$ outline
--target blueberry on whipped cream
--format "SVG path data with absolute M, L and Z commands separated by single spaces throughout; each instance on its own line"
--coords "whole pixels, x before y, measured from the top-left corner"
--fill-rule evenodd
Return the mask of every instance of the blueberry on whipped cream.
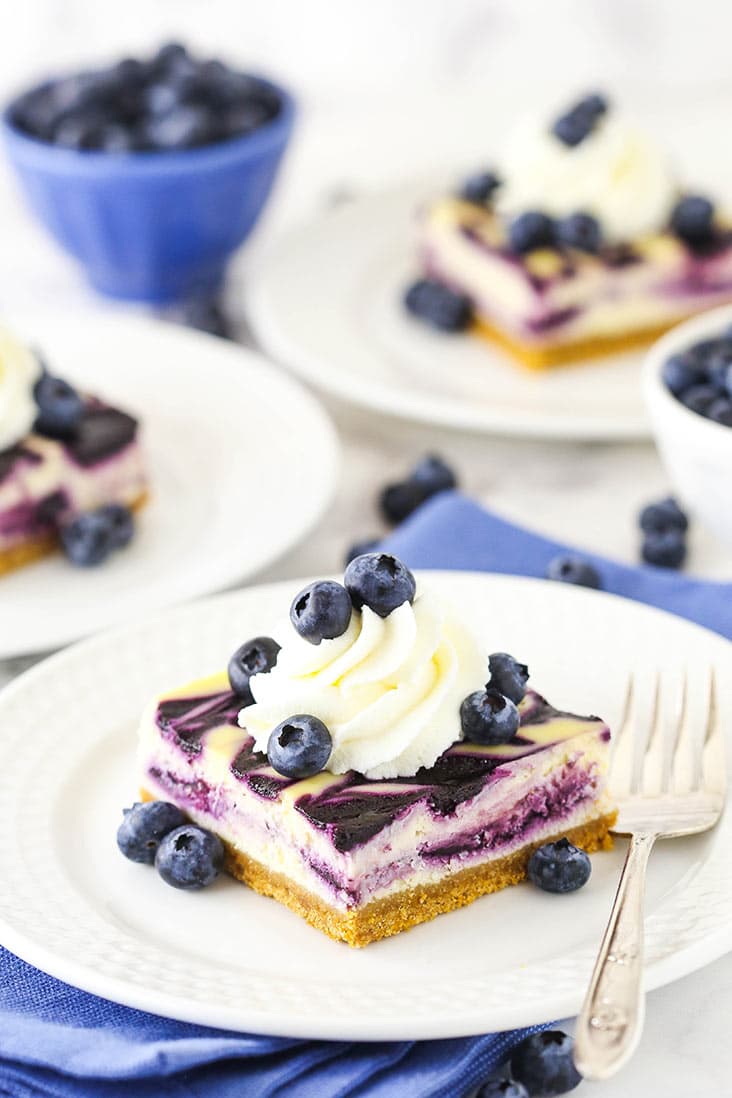
M 58 439 L 68 439 L 74 436 L 80 424 L 84 409 L 83 400 L 73 386 L 63 379 L 44 373 L 39 379 L 34 387 L 34 397 L 38 406 L 38 414 L 34 424 L 34 430 L 39 434 Z
M 328 729 L 323 722 L 316 717 L 306 714 L 298 714 L 285 720 L 273 730 L 269 738 L 267 748 L 267 756 L 271 766 L 279 773 L 290 778 L 304 778 L 312 776 L 326 768 L 332 749 L 332 740 Z
M 247 641 L 238 648 L 229 660 L 227 671 L 229 683 L 233 692 L 247 704 L 252 704 L 253 700 L 249 686 L 250 680 L 253 675 L 269 672 L 276 664 L 280 646 L 273 638 L 265 636 L 260 636 Z
M 552 128 L 553 135 L 566 146 L 574 148 L 586 139 L 594 129 L 608 109 L 608 102 L 603 95 L 595 93 L 584 97 L 558 118 Z
M 500 179 L 494 171 L 484 171 L 468 177 L 463 183 L 459 193 L 462 199 L 480 206 L 487 205 L 500 185 Z
M 309 585 L 298 594 L 293 601 L 290 611 L 290 619 L 298 634 L 316 646 L 326 639 L 334 639 L 344 634 L 349 625 L 353 609 L 351 596 L 344 586 L 334 581 L 318 581 Z
M 372 553 L 357 558 L 347 566 L 344 577 L 344 583 L 356 609 L 366 607 L 382 618 L 387 618 L 392 612 L 405 603 L 413 603 L 416 591 L 416 583 L 413 575 L 400 560 L 390 554 L 382 553 Z

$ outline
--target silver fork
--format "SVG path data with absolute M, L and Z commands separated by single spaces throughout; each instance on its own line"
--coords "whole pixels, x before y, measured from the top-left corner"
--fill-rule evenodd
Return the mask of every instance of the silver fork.
M 718 715 L 715 676 L 710 669 L 706 685 L 707 694 L 703 720 L 694 720 L 689 712 L 687 676 L 683 676 L 670 736 L 667 732 L 661 700 L 661 676 L 656 674 L 653 689 L 647 744 L 641 745 L 635 732 L 639 724 L 633 678 L 629 682 L 624 709 L 611 762 L 609 788 L 620 810 L 613 833 L 630 836 L 630 843 L 608 923 L 576 1027 L 575 1060 L 578 1070 L 589 1079 L 609 1078 L 630 1058 L 640 1039 L 644 1017 L 643 970 L 643 910 L 646 868 L 651 850 L 657 838 L 674 838 L 703 832 L 714 826 L 722 814 L 726 790 L 724 744 Z

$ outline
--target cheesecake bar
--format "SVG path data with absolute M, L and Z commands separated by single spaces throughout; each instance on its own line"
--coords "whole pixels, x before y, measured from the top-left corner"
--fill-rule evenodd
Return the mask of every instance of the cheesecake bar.
M 420 217 L 418 247 L 424 274 L 470 303 L 473 332 L 501 346 L 528 367 L 541 368 L 643 345 L 685 317 L 732 299 L 732 222 L 703 195 L 685 193 L 661 151 L 602 96 L 587 96 L 546 126 L 519 128 L 497 170 L 468 180 L 456 194 L 445 195 L 428 205 Z
M 376 553 L 356 558 L 346 571 L 345 587 L 328 580 L 309 585 L 292 603 L 291 620 L 297 632 L 281 647 L 270 637 L 257 637 L 237 650 L 227 672 L 155 698 L 141 721 L 138 762 L 142 798 L 169 802 L 223 842 L 228 871 L 262 894 L 276 899 L 333 938 L 358 947 L 407 929 L 523 879 L 533 850 L 563 836 L 590 852 L 606 846 L 614 812 L 606 787 L 610 733 L 603 720 L 559 711 L 526 685 L 528 669 L 503 652 L 486 658 L 473 638 L 395 558 Z

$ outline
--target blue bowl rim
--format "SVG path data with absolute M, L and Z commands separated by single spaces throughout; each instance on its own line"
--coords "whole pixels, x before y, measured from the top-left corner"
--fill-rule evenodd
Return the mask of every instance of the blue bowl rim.
M 103 150 L 77 150 L 60 147 L 26 134 L 11 122 L 10 114 L 19 98 L 35 88 L 14 96 L 4 107 L 0 116 L 0 124 L 6 143 L 23 164 L 52 173 L 96 176 L 127 175 L 151 176 L 215 169 L 252 160 L 284 144 L 289 137 L 296 112 L 296 100 L 284 87 L 257 73 L 247 73 L 278 95 L 282 107 L 275 117 L 251 133 L 208 145 L 179 151 L 142 151 L 127 153 L 116 153 Z M 34 87 L 40 88 L 52 81 L 48 80 Z

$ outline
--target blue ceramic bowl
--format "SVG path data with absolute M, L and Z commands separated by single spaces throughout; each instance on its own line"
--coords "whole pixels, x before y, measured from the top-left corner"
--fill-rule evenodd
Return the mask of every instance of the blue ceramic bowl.
M 294 123 L 294 103 L 290 95 L 277 85 L 262 81 L 279 95 L 283 107 L 274 119 L 250 134 L 213 145 L 177 152 L 120 153 L 71 150 L 33 139 L 11 123 L 12 102 L 4 111 L 1 124 L 8 154 L 33 209 L 61 246 L 81 262 L 94 289 L 113 297 L 155 303 L 167 302 L 215 289 L 222 279 L 229 257 L 249 235 L 265 205 Z

